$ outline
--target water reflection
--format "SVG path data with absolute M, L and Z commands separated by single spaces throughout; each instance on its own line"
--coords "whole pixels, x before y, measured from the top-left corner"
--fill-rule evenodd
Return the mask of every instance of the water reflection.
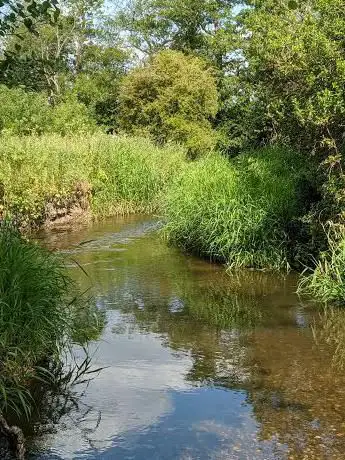
M 248 272 L 226 275 L 223 268 L 183 255 L 173 248 L 169 248 L 150 232 L 157 225 L 144 219 L 132 218 L 110 222 L 74 233 L 47 236 L 46 241 L 76 258 L 88 273 L 93 283 L 98 310 L 105 312 L 107 324 L 100 340 L 93 342 L 94 364 L 106 368 L 85 390 L 83 401 L 90 409 L 86 416 L 77 410 L 73 419 L 65 419 L 56 426 L 55 433 L 36 442 L 36 458 L 165 459 L 343 459 L 345 450 L 345 375 L 339 366 L 332 366 L 334 352 L 343 339 L 337 328 L 340 318 L 329 320 L 311 305 L 302 303 L 294 294 L 296 280 L 292 277 L 283 278 L 264 273 Z M 75 269 L 74 274 L 81 285 L 89 283 Z M 338 343 L 324 338 L 335 335 L 336 329 Z

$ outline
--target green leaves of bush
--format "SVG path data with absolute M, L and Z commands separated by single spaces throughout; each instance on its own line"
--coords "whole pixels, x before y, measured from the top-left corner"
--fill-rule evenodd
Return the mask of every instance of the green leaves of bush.
M 148 133 L 157 143 L 164 143 L 170 141 L 178 142 L 187 146 L 190 156 L 195 157 L 212 149 L 216 141 L 216 136 L 212 128 L 210 120 L 214 118 L 218 109 L 218 99 L 215 78 L 202 59 L 190 56 L 185 56 L 182 52 L 170 51 L 165 51 L 159 53 L 142 67 L 135 69 L 125 78 L 120 91 L 120 128 L 129 133 Z
M 47 97 L 44 93 L 32 93 L 26 92 L 21 88 L 8 88 L 4 85 L 0 85 L 0 130 L 12 134 L 21 135 L 51 133 L 56 133 L 64 135 L 77 132 L 92 132 L 96 130 L 96 124 L 89 113 L 85 105 L 72 98 L 67 99 L 54 106 L 49 105 Z

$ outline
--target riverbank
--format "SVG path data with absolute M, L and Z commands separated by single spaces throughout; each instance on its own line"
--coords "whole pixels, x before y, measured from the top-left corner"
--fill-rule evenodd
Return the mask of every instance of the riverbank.
M 52 387 L 55 394 L 67 396 L 70 384 L 88 370 L 88 358 L 75 369 L 64 364 L 64 356 L 72 350 L 71 345 L 77 343 L 83 345 L 91 337 L 97 336 L 101 319 L 98 311 L 89 299 L 83 296 L 68 274 L 62 257 L 23 237 L 11 224 L 3 223 L 0 226 L 0 449 L 13 451 L 18 459 L 24 458 L 24 438 L 20 430 L 7 424 L 6 420 L 21 421 L 25 419 L 29 420 L 33 412 L 41 406 L 43 414 L 48 406 Z
M 335 261 L 340 260 L 339 256 L 335 257 L 334 245 L 326 244 L 321 225 L 317 236 L 310 222 L 308 214 L 319 198 L 316 174 L 306 157 L 286 148 L 276 146 L 242 153 L 232 160 L 216 152 L 194 161 L 188 160 L 184 149 L 176 145 L 167 145 L 161 148 L 144 138 L 113 136 L 98 133 L 84 136 L 79 135 L 63 137 L 54 135 L 17 137 L 4 135 L 0 147 L 0 215 L 9 217 L 25 230 L 64 225 L 75 225 L 79 222 L 121 214 L 141 213 L 162 215 L 166 224 L 164 234 L 169 242 L 199 256 L 228 265 L 231 269 L 248 268 L 288 271 L 291 267 L 300 271 L 306 266 L 311 267 L 305 284 L 312 295 L 323 300 L 343 300 L 343 277 L 338 277 L 337 295 L 322 289 L 334 276 Z M 327 263 L 320 268 L 319 259 L 321 249 L 329 251 L 323 256 Z M 314 278 L 309 276 L 316 261 L 318 265 Z
M 165 234 L 170 241 L 186 250 L 236 268 L 243 267 L 277 269 L 286 269 L 295 263 L 292 238 L 298 243 L 295 233 L 300 230 L 298 219 L 305 214 L 310 203 L 308 193 L 312 187 L 312 176 L 303 157 L 285 148 L 269 148 L 244 153 L 232 161 L 216 152 L 193 162 L 186 160 L 186 151 L 175 145 L 158 148 L 147 139 L 109 136 L 99 134 L 88 136 L 3 137 L 0 149 L 0 182 L 2 190 L 2 212 L 24 228 L 50 227 L 57 224 L 121 214 L 156 212 L 163 216 L 167 224 Z
M 298 252 L 303 225 L 300 219 L 309 209 L 311 199 L 308 195 L 314 186 L 312 176 L 303 157 L 288 149 L 276 147 L 246 152 L 235 159 L 230 161 L 218 154 L 206 157 L 195 163 L 181 174 L 181 178 L 170 190 L 167 196 L 165 210 L 167 221 L 165 232 L 169 240 L 186 250 L 214 261 L 225 263 L 231 268 L 246 268 L 287 270 L 300 264 Z
M 94 134 L 89 136 L 81 135 L 63 137 L 55 135 L 18 137 L 10 136 L 2 137 L 0 148 L 0 213 L 7 216 L 24 228 L 38 228 L 69 220 L 123 214 L 138 212 L 143 213 L 151 213 L 161 208 L 161 201 L 169 186 L 187 164 L 184 150 L 178 146 L 156 147 L 149 140 L 143 139 Z

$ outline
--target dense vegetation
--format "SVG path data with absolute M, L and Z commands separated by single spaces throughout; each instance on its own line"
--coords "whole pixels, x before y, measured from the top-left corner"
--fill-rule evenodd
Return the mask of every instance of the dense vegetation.
M 78 334 L 82 344 L 98 325 L 97 315 L 92 317 L 92 305 L 83 300 L 72 280 L 65 273 L 64 261 L 56 255 L 23 238 L 11 224 L 2 223 L 0 229 L 0 364 L 1 371 L 0 384 L 0 412 L 29 415 L 35 406 L 35 391 L 45 383 L 56 385 L 63 374 L 55 371 L 62 369 L 60 365 L 62 351 L 68 348 Z M 92 323 L 84 320 L 84 331 L 81 332 L 80 318 L 92 318 Z M 39 398 L 44 398 L 42 392 Z
M 228 263 L 231 268 L 247 267 L 279 269 L 286 269 L 297 260 L 297 245 L 288 245 L 295 238 L 294 233 L 302 226 L 296 218 L 306 212 L 306 183 L 312 186 L 312 181 L 308 177 L 305 160 L 287 149 L 279 148 L 267 148 L 251 152 L 247 152 L 231 161 L 219 155 L 210 155 L 189 167 L 178 182 L 170 189 L 166 204 L 166 212 L 168 220 L 166 231 L 168 238 L 184 248 L 215 260 Z
M 60 2 L 28 2 L 23 9 L 14 2 L 5 2 L 1 25 L 2 47 L 0 65 L 0 127 L 2 135 L 0 162 L 0 204 L 3 213 L 26 225 L 39 225 L 79 206 L 96 214 L 109 214 L 117 212 L 165 210 L 168 219 L 167 234 L 171 240 L 189 250 L 237 266 L 265 268 L 317 266 L 307 283 L 314 295 L 332 299 L 344 297 L 319 291 L 318 287 L 336 279 L 341 293 L 340 261 L 343 244 L 344 200 L 343 150 L 344 146 L 345 18 L 341 0 L 316 0 L 298 1 L 248 0 L 244 2 L 217 0 L 133 0 L 116 7 L 99 0 L 64 0 Z M 178 144 L 182 145 L 188 159 L 184 161 Z M 125 139 L 123 135 L 140 136 L 136 139 Z M 68 136 L 64 140 L 53 135 Z
M 127 0 L 120 6 L 101 0 L 3 0 L 0 5 L 0 223 L 0 259 L 0 412 L 29 413 L 34 406 L 35 391 L 48 381 L 55 384 L 63 372 L 61 349 L 96 335 L 99 328 L 97 310 L 74 299 L 75 286 L 65 274 L 63 261 L 21 236 L 17 229 L 26 230 L 79 217 L 98 217 L 129 212 L 161 213 L 166 222 L 163 234 L 172 243 L 201 256 L 227 264 L 230 270 L 242 267 L 279 270 L 296 269 L 303 272 L 300 290 L 326 302 L 345 303 L 345 185 L 344 164 L 345 134 L 345 12 L 343 0 Z M 329 328 L 336 328 L 338 316 L 334 316 Z
M 85 215 L 89 210 L 96 216 L 105 216 L 119 213 L 140 212 L 151 213 L 161 208 L 161 201 L 169 186 L 186 165 L 185 152 L 182 148 L 174 146 L 158 148 L 150 140 L 122 137 L 113 137 L 101 133 L 89 135 L 79 133 L 73 136 L 62 137 L 57 135 L 19 137 L 15 136 L 3 136 L 0 146 L 0 181 L 2 188 L 0 195 L 0 211 L 23 227 L 39 227 L 45 223 L 53 222 L 75 211 Z
M 120 127 L 130 134 L 148 134 L 159 144 L 173 141 L 185 144 L 190 157 L 194 158 L 213 149 L 216 143 L 216 134 L 212 129 L 211 122 L 216 116 L 218 108 L 218 98 L 215 78 L 207 67 L 205 62 L 199 58 L 185 55 L 176 51 L 165 51 L 158 54 L 144 67 L 136 69 L 129 74 L 123 81 L 119 95 L 119 113 Z
M 0 219 L 8 219 L 21 228 L 35 228 L 75 214 L 100 216 L 132 212 L 159 212 L 166 217 L 165 236 L 188 251 L 228 264 L 232 268 L 305 269 L 301 290 L 325 301 L 345 302 L 345 176 L 343 172 L 345 96 L 345 11 L 342 0 L 249 0 L 242 2 L 223 0 L 131 0 L 116 8 L 104 0 L 18 1 L 6 0 L 0 5 Z M 27 407 L 28 387 L 36 368 L 56 354 L 61 344 L 71 336 L 71 310 L 68 303 L 69 283 L 57 258 L 22 238 L 11 226 L 0 228 L 0 342 L 1 352 L 0 409 Z

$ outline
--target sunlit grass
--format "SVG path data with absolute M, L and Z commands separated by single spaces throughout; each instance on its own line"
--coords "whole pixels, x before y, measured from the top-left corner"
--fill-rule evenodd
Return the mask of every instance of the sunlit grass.
M 61 353 L 79 338 L 81 343 L 85 343 L 87 334 L 95 335 L 95 328 L 99 330 L 102 320 L 92 308 L 92 304 L 84 301 L 78 290 L 66 273 L 63 260 L 58 256 L 25 239 L 9 224 L 3 222 L 0 226 L 0 412 L 14 412 L 18 415 L 29 415 L 34 405 L 32 390 L 34 382 L 53 381 L 57 376 L 52 374 L 52 370 L 61 359 Z
M 90 206 L 94 216 L 103 216 L 136 212 L 153 212 L 159 208 L 168 187 L 186 164 L 184 151 L 176 146 L 156 147 L 148 139 L 109 136 L 104 134 L 82 135 L 63 137 L 56 135 L 17 137 L 11 136 L 2 137 L 0 147 L 0 204 L 2 210 L 22 223 L 40 225 L 45 221 L 50 204 L 67 210 L 82 200 L 85 209 Z
M 333 231 L 332 235 L 328 234 L 328 251 L 320 255 L 320 259 L 315 263 L 315 267 L 306 270 L 302 276 L 299 288 L 300 293 L 309 295 L 323 302 L 335 302 L 341 305 L 345 304 L 345 237 L 344 232 Z
M 290 266 L 287 250 L 287 227 L 290 220 L 300 213 L 303 204 L 299 196 L 299 185 L 305 166 L 297 155 L 283 149 L 265 149 L 260 151 L 241 155 L 238 159 L 231 161 L 219 155 L 211 155 L 196 163 L 185 171 L 182 176 L 169 191 L 167 199 L 166 212 L 168 222 L 165 231 L 168 239 L 186 250 L 217 261 L 226 262 L 231 268 L 247 267 L 277 269 L 286 269 Z

